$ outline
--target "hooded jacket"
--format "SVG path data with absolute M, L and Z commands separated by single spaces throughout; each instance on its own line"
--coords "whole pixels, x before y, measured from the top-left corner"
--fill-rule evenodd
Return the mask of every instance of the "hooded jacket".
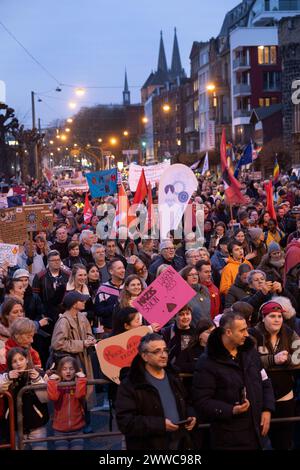
M 222 328 L 217 328 L 210 335 L 205 353 L 201 355 L 198 361 L 194 375 L 193 388 L 193 403 L 199 418 L 203 422 L 211 421 L 211 430 L 212 448 L 226 450 L 233 449 L 237 450 L 259 448 L 261 444 L 260 428 L 261 412 L 274 410 L 274 397 L 271 383 L 261 365 L 260 358 L 251 339 L 247 337 L 244 344 L 238 348 L 240 362 L 233 360 L 223 344 L 222 337 L 223 332 Z M 246 396 L 250 403 L 248 412 L 238 415 L 233 415 L 233 407 L 242 401 L 241 391 L 246 387 Z
M 234 282 L 238 273 L 239 266 L 242 264 L 247 264 L 253 269 L 252 265 L 249 261 L 245 259 L 241 261 L 238 261 L 234 260 L 231 256 L 230 258 L 229 256 L 227 265 L 224 268 L 221 275 L 220 289 L 220 294 L 224 294 L 225 295 L 227 294 L 229 289 Z
M 229 308 L 230 307 L 236 302 L 241 300 L 246 296 L 250 294 L 250 288 L 248 284 L 247 283 L 243 283 L 239 275 L 237 275 L 237 276 L 234 283 L 230 288 L 225 298 L 225 308 Z
M 85 416 L 83 403 L 83 399 L 87 392 L 87 381 L 86 377 L 76 378 L 76 386 L 59 388 L 56 380 L 49 379 L 47 383 L 47 390 L 49 399 L 54 401 L 54 408 L 53 429 L 62 432 L 71 432 L 83 428 L 85 424 Z
M 168 434 L 165 428 L 165 418 L 163 408 L 159 394 L 155 387 L 148 383 L 145 377 L 145 373 L 144 362 L 139 354 L 133 361 L 127 376 L 121 383 L 118 388 L 116 403 L 116 417 L 118 426 L 120 430 L 125 436 L 126 440 L 127 450 L 168 450 Z M 186 393 L 180 380 L 177 378 L 167 369 L 166 371 L 170 385 L 175 397 L 178 412 L 181 420 L 185 419 L 189 416 L 194 416 L 193 409 L 188 412 L 186 401 Z M 188 434 L 184 432 L 184 437 L 188 438 Z

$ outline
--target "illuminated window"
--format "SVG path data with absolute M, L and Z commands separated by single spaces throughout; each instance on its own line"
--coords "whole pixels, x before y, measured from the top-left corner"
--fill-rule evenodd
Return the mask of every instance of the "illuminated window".
M 258 49 L 258 62 L 260 65 L 267 64 L 265 65 L 272 64 L 276 64 L 277 62 L 277 50 L 276 46 L 269 46 L 263 47 L 265 46 L 259 46 Z

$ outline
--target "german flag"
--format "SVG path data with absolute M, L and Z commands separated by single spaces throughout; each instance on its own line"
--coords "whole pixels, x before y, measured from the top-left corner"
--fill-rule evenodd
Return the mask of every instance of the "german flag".
M 280 173 L 280 169 L 277 158 L 276 156 L 275 161 L 275 165 L 273 175 L 273 183 L 274 185 L 277 184 L 277 183 L 279 179 Z

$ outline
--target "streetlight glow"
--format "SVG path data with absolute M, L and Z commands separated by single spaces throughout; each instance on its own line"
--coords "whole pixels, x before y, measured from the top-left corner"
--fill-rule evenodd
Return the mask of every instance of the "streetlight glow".
M 83 96 L 85 93 L 85 89 L 80 87 L 81 88 L 76 88 L 75 92 L 77 96 Z
M 117 167 L 119 171 L 122 171 L 124 167 L 124 163 L 122 161 L 118 161 L 117 163 Z
M 68 118 L 67 121 L 68 123 L 72 123 L 73 121 L 73 119 L 72 118 Z
M 67 139 L 66 135 L 61 135 L 61 140 L 64 141 Z
M 128 136 L 129 134 L 129 133 L 126 129 L 123 133 L 124 136 Z
M 117 143 L 117 139 L 113 137 L 110 139 L 111 146 L 112 145 L 116 145 Z
M 207 91 L 215 91 L 215 87 L 216 88 L 214 84 L 212 83 L 208 84 L 206 87 Z
M 49 143 L 52 144 L 55 142 L 52 140 L 50 140 Z
M 69 101 L 69 106 L 71 109 L 75 109 L 77 105 L 75 102 L 71 101 L 70 103 Z
M 70 128 L 66 128 L 65 131 L 65 132 L 69 133 L 70 132 Z
M 142 121 L 144 124 L 148 123 L 148 119 L 145 115 L 142 119 Z
M 164 104 L 162 108 L 165 113 L 166 111 L 166 113 L 170 111 L 170 109 L 171 109 L 169 104 L 165 103 L 167 104 Z
M 101 143 L 102 143 L 102 138 L 98 138 L 98 142 Z

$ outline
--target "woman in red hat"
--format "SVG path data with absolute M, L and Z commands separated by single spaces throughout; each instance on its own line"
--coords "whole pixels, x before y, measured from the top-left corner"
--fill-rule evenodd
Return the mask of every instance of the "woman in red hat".
M 257 349 L 260 354 L 262 364 L 272 382 L 276 403 L 275 412 L 272 417 L 277 418 L 291 417 L 295 415 L 295 403 L 293 389 L 294 383 L 293 368 L 300 363 L 300 358 L 296 348 L 299 347 L 299 337 L 296 332 L 283 323 L 283 317 L 284 311 L 282 307 L 279 303 L 270 300 L 260 307 L 260 312 L 261 321 L 253 328 L 249 331 L 256 341 Z M 289 424 L 282 423 L 271 425 L 269 436 L 274 450 L 287 450 L 291 449 L 293 441 L 293 425 Z

